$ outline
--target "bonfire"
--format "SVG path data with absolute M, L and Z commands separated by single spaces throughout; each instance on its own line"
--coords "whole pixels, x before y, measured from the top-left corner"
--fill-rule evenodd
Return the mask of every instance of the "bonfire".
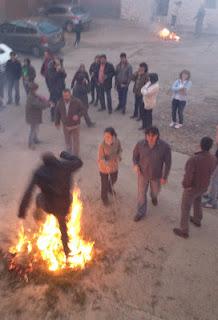
M 180 41 L 181 38 L 174 32 L 171 32 L 169 29 L 166 28 L 162 29 L 159 33 L 159 37 L 164 40 L 169 40 L 176 41 L 176 42 Z
M 81 232 L 81 218 L 83 207 L 80 197 L 80 191 L 78 189 L 74 191 L 73 198 L 73 202 L 71 206 L 70 211 L 67 217 L 67 222 L 69 241 L 68 245 L 70 249 L 70 253 L 67 261 L 64 253 L 61 239 L 61 235 L 57 219 L 52 215 L 47 215 L 45 222 L 41 224 L 36 232 L 32 232 L 30 229 L 25 230 L 22 223 L 18 232 L 18 239 L 15 245 L 10 248 L 9 251 L 8 260 L 9 270 L 16 271 L 20 274 L 24 273 L 25 275 L 35 270 L 42 268 L 49 271 L 56 272 L 60 271 L 64 269 L 79 270 L 84 269 L 87 263 L 91 261 L 93 257 L 94 246 L 94 242 L 89 242 L 82 239 Z

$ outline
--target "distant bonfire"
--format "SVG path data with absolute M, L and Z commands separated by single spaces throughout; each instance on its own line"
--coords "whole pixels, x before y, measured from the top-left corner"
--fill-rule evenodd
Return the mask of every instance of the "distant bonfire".
M 163 40 L 170 40 L 174 41 L 179 42 L 181 38 L 174 32 L 171 32 L 169 29 L 165 28 L 163 29 L 159 32 L 159 37 Z

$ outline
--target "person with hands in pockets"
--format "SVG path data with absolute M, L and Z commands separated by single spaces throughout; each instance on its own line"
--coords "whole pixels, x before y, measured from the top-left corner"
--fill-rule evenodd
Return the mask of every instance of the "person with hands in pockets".
M 120 141 L 117 137 L 116 131 L 111 127 L 105 128 L 103 141 L 100 145 L 98 151 L 98 163 L 101 180 L 101 198 L 105 206 L 109 206 L 108 193 L 115 195 L 113 187 L 116 182 L 118 178 L 118 173 L 119 163 L 121 159 L 122 150 Z

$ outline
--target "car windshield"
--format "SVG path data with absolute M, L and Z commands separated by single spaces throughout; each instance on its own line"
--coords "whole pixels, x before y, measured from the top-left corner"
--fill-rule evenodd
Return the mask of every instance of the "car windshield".
M 60 31 L 58 30 L 60 29 L 56 26 L 46 21 L 41 21 L 43 22 L 39 22 L 38 25 L 39 31 L 43 33 L 48 34 L 56 32 Z
M 86 10 L 85 9 L 80 7 L 75 7 L 77 8 L 73 8 L 71 9 L 72 13 L 77 14 L 85 14 L 86 12 Z

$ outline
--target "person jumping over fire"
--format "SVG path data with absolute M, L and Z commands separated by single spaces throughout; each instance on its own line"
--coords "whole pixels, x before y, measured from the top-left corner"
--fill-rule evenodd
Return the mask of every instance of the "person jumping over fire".
M 61 233 L 61 237 L 64 251 L 67 259 L 70 252 L 68 245 L 68 236 L 66 220 L 72 201 L 72 174 L 80 168 L 82 167 L 83 163 L 77 156 L 73 156 L 66 152 L 62 152 L 60 155 L 60 160 L 55 157 L 52 153 L 46 153 L 42 155 L 42 164 L 35 170 L 24 194 L 19 208 L 18 217 L 24 219 L 26 218 L 27 212 L 30 205 L 33 193 L 37 186 L 41 191 L 36 197 L 36 211 L 34 215 L 35 220 L 39 220 L 45 212 L 47 214 L 52 214 L 57 218 Z

